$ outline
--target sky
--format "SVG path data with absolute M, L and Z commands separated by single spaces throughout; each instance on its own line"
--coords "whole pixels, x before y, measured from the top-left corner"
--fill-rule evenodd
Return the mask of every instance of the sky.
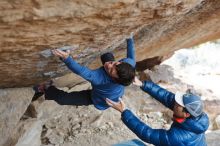
M 196 87 L 202 90 L 207 90 L 212 91 L 213 96 L 216 98 L 220 99 L 220 40 L 213 42 L 208 42 L 192 48 L 186 48 L 176 51 L 172 57 L 162 63 L 171 66 L 174 70 L 174 75 L 175 77 L 180 79 L 188 84 L 194 85 Z M 201 97 L 206 99 L 208 98 L 211 99 L 211 97 Z

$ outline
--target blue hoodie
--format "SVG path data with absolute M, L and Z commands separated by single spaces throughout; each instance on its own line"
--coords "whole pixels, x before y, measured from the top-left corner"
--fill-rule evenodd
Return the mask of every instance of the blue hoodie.
M 129 110 L 125 110 L 122 114 L 122 120 L 126 126 L 136 134 L 139 138 L 148 143 L 155 144 L 153 145 L 160 146 L 206 146 L 205 133 L 205 132 L 208 128 L 209 124 L 209 120 L 207 114 L 203 113 L 199 116 L 195 118 L 191 117 L 186 119 L 183 123 L 178 123 L 174 121 L 169 130 L 159 129 L 154 129 L 150 127 L 141 121 Z M 141 89 L 149 94 L 164 105 L 172 110 L 175 102 L 175 94 L 164 89 L 157 85 L 152 82 L 145 81 L 142 88 Z
M 108 108 L 109 106 L 105 103 L 105 98 L 108 98 L 114 101 L 119 101 L 119 99 L 124 93 L 124 86 L 119 84 L 112 80 L 112 79 L 107 73 L 103 67 L 97 68 L 99 69 L 91 70 L 84 66 L 79 65 L 76 61 L 74 61 L 72 57 L 69 56 L 68 58 L 64 60 L 64 62 L 71 71 L 82 77 L 88 81 L 91 82 L 92 88 L 92 100 L 95 107 L 100 110 L 104 110 Z M 135 61 L 135 50 L 133 37 L 129 39 L 127 39 L 127 57 L 119 61 L 128 63 L 134 67 L 135 67 L 136 62 Z

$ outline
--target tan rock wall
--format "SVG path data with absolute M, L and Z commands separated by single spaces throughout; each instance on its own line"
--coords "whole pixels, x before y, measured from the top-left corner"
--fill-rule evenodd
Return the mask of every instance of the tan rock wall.
M 116 52 L 117 58 L 124 56 L 125 50 L 117 48 L 118 45 L 123 48 L 125 47 L 122 42 L 126 35 L 133 31 L 138 31 L 135 35 L 137 58 L 138 61 L 148 58 L 165 55 L 175 50 L 180 48 L 194 45 L 202 42 L 219 38 L 220 34 L 219 26 L 220 24 L 220 0 L 154 0 L 109 0 L 105 1 L 99 0 L 67 0 L 63 1 L 57 0 L 14 0 L 16 1 L 0 0 L 0 67 L 1 71 L 0 76 L 0 88 L 5 87 L 28 86 L 52 77 L 60 76 L 66 74 L 68 70 L 59 60 L 53 57 L 43 57 L 40 52 L 50 48 L 66 46 L 78 46 L 72 53 L 75 59 L 81 63 L 94 68 L 100 65 L 99 58 L 99 54 L 108 50 Z

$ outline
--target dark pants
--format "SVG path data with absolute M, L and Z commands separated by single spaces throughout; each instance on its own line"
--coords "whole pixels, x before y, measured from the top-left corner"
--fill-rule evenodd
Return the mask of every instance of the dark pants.
M 58 104 L 63 105 L 74 105 L 78 106 L 85 105 L 89 105 L 93 104 L 91 98 L 91 90 L 89 90 L 75 91 L 70 93 L 66 92 L 63 91 L 58 89 L 54 86 L 50 86 L 45 92 L 45 99 L 48 100 L 53 100 L 57 102 Z

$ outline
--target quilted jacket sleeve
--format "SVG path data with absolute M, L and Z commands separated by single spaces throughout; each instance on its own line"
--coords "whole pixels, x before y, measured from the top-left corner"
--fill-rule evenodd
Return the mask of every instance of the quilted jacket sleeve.
M 133 132 L 141 139 L 146 142 L 149 143 L 153 144 L 157 146 L 161 146 L 170 145 L 168 140 L 167 131 L 162 129 L 153 129 L 147 125 L 145 124 L 141 121 L 129 110 L 126 110 L 122 113 L 121 117 L 124 124 Z
M 144 81 L 143 84 L 144 85 L 140 88 L 144 91 L 160 102 L 164 105 L 172 110 L 174 105 L 175 99 L 174 100 L 175 94 L 171 92 L 170 92 L 163 88 L 162 88 L 156 84 L 150 81 Z

